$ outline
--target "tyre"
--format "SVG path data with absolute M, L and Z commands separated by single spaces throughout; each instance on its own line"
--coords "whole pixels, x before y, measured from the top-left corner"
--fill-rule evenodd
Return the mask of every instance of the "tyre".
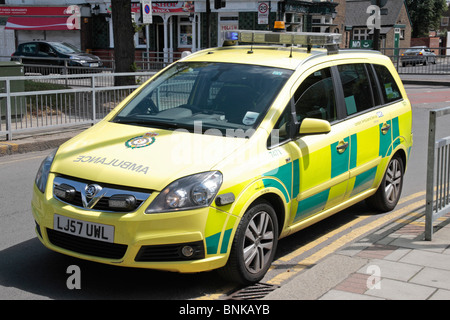
M 386 170 L 385 174 L 379 187 L 375 194 L 365 201 L 373 208 L 382 212 L 387 212 L 393 210 L 397 204 L 400 198 L 402 189 L 404 172 L 404 165 L 402 160 L 397 154 L 390 161 Z
M 225 267 L 218 270 L 221 276 L 230 281 L 246 285 L 260 281 L 264 276 L 272 263 L 278 241 L 278 225 L 276 213 L 271 205 L 265 201 L 258 201 L 249 208 L 242 218 L 236 231 L 228 261 Z

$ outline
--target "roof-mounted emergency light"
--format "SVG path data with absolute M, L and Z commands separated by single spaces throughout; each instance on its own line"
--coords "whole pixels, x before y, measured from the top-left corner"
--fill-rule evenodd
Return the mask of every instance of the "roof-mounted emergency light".
M 233 45 L 237 42 L 255 44 L 269 44 L 292 45 L 290 46 L 299 45 L 307 46 L 309 52 L 312 46 L 326 46 L 329 54 L 337 53 L 338 46 L 341 42 L 342 36 L 341 34 L 331 33 L 283 32 L 258 31 L 250 30 L 236 30 L 232 31 L 224 31 L 224 45 Z

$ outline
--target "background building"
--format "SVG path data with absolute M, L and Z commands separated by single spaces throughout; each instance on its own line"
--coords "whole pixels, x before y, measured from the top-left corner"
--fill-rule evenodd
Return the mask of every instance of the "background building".
M 381 19 L 380 42 L 380 48 L 406 48 L 410 46 L 411 40 L 411 24 L 406 5 L 404 0 L 388 0 L 382 11 Z M 346 31 L 351 33 L 348 45 L 351 48 L 373 48 L 373 41 L 374 29 L 368 27 L 367 21 L 372 13 L 367 13 L 367 9 L 371 4 L 371 0 L 346 0 L 345 26 Z M 384 53 L 388 55 L 397 54 L 397 50 L 385 50 Z
M 134 37 L 136 52 L 136 59 L 140 60 L 149 55 L 170 61 L 180 56 L 183 51 L 195 51 L 210 46 L 222 46 L 222 32 L 227 30 L 242 29 L 271 30 L 275 20 L 284 20 L 288 31 L 323 32 L 343 33 L 343 42 L 340 47 L 353 47 L 370 44 L 374 32 L 366 26 L 369 15 L 366 11 L 371 4 L 371 0 L 274 0 L 270 1 L 240 0 L 224 0 L 224 7 L 214 8 L 215 0 L 210 0 L 209 9 L 206 0 L 182 1 L 152 0 L 152 24 L 141 25 L 142 17 L 140 0 L 131 0 L 131 15 L 136 25 L 137 32 Z M 113 51 L 114 47 L 110 0 L 0 0 L 0 56 L 10 56 L 19 43 L 31 40 L 53 40 L 70 42 L 83 50 L 92 52 L 105 59 L 113 59 Z M 387 15 L 382 15 L 381 47 L 394 48 L 408 47 L 410 43 L 411 26 L 404 0 L 389 0 L 386 6 Z

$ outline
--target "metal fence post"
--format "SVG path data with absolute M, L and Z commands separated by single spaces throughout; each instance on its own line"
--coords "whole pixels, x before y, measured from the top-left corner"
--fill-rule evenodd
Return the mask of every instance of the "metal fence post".
M 444 215 L 450 212 L 450 136 L 436 140 L 437 120 L 438 118 L 446 115 L 450 115 L 450 107 L 430 111 L 429 125 L 428 148 L 427 171 L 426 194 L 425 225 L 425 240 L 431 241 L 433 233 L 433 222 Z
M 91 78 L 92 97 L 92 105 L 93 111 L 92 120 L 92 124 L 95 124 L 96 118 L 96 84 L 95 80 L 96 80 L 95 76 L 92 75 Z
M 425 240 L 430 241 L 432 240 L 433 228 L 433 205 L 434 183 L 434 173 L 435 151 L 436 124 L 436 111 L 432 110 L 429 115 L 428 145 L 427 171 L 426 188 L 426 194 L 425 225 Z
M 11 98 L 10 81 L 8 78 L 6 81 L 6 91 L 7 95 L 6 104 L 6 123 L 7 133 L 6 137 L 8 141 L 11 141 L 12 139 L 12 128 L 11 103 Z

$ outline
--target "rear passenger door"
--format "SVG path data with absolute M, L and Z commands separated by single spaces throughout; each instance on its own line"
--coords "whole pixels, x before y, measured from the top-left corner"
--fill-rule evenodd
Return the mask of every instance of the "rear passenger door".
M 342 87 L 345 104 L 346 120 L 349 130 L 350 153 L 349 162 L 349 180 L 345 199 L 352 198 L 359 195 L 361 196 L 377 187 L 385 169 L 386 163 L 382 161 L 389 153 L 388 151 L 392 143 L 392 132 L 395 127 L 390 110 L 391 106 L 387 103 L 388 97 L 397 98 L 401 95 L 394 82 L 390 82 L 385 88 L 381 86 L 375 71 L 371 64 L 357 63 L 337 65 L 337 69 Z
M 21 59 L 24 64 L 39 64 L 39 62 L 36 58 L 38 51 L 38 44 L 36 43 L 26 43 L 20 46 L 22 46 L 21 55 L 27 58 L 25 58 Z

